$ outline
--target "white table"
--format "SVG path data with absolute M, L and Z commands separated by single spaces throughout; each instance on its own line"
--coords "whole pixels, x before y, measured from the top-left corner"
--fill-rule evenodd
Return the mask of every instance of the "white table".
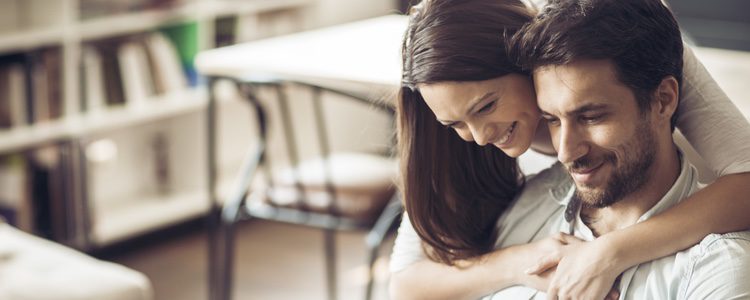
M 407 24 L 407 18 L 399 15 L 390 15 L 327 28 L 288 35 L 206 51 L 198 54 L 196 61 L 196 67 L 203 75 L 212 76 L 241 77 L 257 73 L 278 75 L 288 79 L 307 82 L 321 82 L 343 84 L 362 84 L 383 88 L 396 88 L 400 81 L 400 56 L 402 37 Z
M 243 77 L 254 73 L 273 74 L 289 79 L 310 82 L 321 82 L 337 84 L 360 84 L 378 88 L 398 88 L 401 76 L 401 60 L 400 56 L 401 44 L 407 21 L 406 16 L 390 15 L 311 31 L 288 35 L 206 51 L 199 54 L 196 59 L 196 67 L 203 75 L 212 76 Z M 750 52 L 697 47 L 694 52 L 729 96 L 746 116 L 750 116 Z

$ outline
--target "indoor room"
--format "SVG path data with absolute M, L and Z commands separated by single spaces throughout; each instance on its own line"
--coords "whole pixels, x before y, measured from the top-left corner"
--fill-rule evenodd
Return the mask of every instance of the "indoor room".
M 616 299 L 661 298 L 659 287 L 634 291 L 644 266 L 676 255 L 677 263 L 690 247 L 728 236 L 739 244 L 732 266 L 750 266 L 743 261 L 750 206 L 744 189 L 750 189 L 750 24 L 750 1 L 637 0 L 633 10 L 619 12 L 606 0 L 561 0 L 547 7 L 541 0 L 0 0 L 0 300 L 343 299 L 543 299 L 543 292 L 564 292 L 559 299 L 598 298 Z M 523 205 L 521 199 L 551 170 L 569 170 L 570 188 L 563 191 L 546 184 L 538 195 L 576 197 L 596 182 L 597 169 L 611 163 L 615 178 L 650 186 L 669 176 L 641 175 L 669 169 L 656 148 L 656 169 L 646 164 L 636 173 L 615 173 L 626 158 L 648 162 L 649 152 L 621 151 L 610 143 L 632 135 L 637 142 L 620 144 L 635 147 L 653 139 L 634 133 L 619 135 L 630 123 L 595 132 L 610 122 L 578 118 L 568 125 L 562 90 L 545 92 L 546 68 L 562 68 L 592 59 L 641 79 L 665 71 L 653 99 L 671 98 L 672 130 L 666 144 L 676 148 L 675 166 L 688 165 L 664 184 L 679 184 L 687 171 L 697 186 L 671 212 L 640 212 L 630 225 L 602 234 L 584 216 L 587 211 L 607 208 L 561 201 L 565 221 L 591 228 L 591 239 L 570 231 L 573 240 L 515 236 L 533 221 L 504 226 Z M 575 30 L 626 35 L 615 54 L 585 54 L 597 46 L 593 39 L 582 45 L 583 57 L 559 62 L 551 58 L 566 45 L 545 36 L 565 25 Z M 668 59 L 659 48 L 667 40 L 683 45 L 673 74 L 632 53 Z M 639 25 L 660 27 L 647 4 L 680 27 L 638 45 Z M 634 25 L 619 31 L 590 19 L 600 6 L 615 12 L 601 17 L 608 25 L 623 17 Z M 496 254 L 507 253 L 512 266 L 484 269 Z M 637 101 L 642 94 L 626 76 L 614 73 Z M 544 251 L 502 251 L 547 240 Z M 522 81 L 527 90 L 502 87 L 507 75 Z M 615 253 L 616 268 L 595 269 L 605 261 L 603 253 Z M 463 284 L 492 274 L 499 278 L 491 284 Z M 655 201 L 674 193 L 669 185 L 657 190 Z M 606 240 L 617 249 L 580 246 Z M 626 182 L 615 192 L 627 201 L 627 186 L 640 187 Z M 576 78 L 602 80 L 593 70 Z M 544 213 L 541 205 L 517 219 Z M 739 287 L 730 290 L 750 298 L 750 292 Z M 647 239 L 639 249 L 632 240 L 637 236 Z M 623 113 L 626 109 L 611 109 L 604 117 Z M 565 85 L 576 102 L 575 84 Z M 502 277 L 518 266 L 512 281 Z M 551 21 L 547 30 L 531 25 Z M 556 220 L 552 211 L 538 220 Z M 567 4 L 576 7 L 570 11 L 555 11 Z M 528 286 L 529 292 L 512 290 L 514 286 Z M 536 275 L 534 284 L 518 279 Z M 509 118 L 518 107 L 530 109 Z M 619 39 L 601 39 L 607 47 Z

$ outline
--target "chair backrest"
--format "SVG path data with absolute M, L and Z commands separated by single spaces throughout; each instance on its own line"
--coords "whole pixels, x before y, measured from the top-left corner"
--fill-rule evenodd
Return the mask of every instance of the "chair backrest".
M 259 163 L 260 171 L 251 189 L 264 191 L 254 198 L 266 205 L 247 205 L 251 208 L 263 208 L 251 213 L 266 218 L 323 227 L 362 227 L 371 225 L 395 191 L 394 181 L 397 171 L 396 161 L 387 156 L 332 149 L 332 129 L 328 121 L 341 117 L 341 113 L 332 117 L 326 110 L 334 100 L 341 99 L 358 103 L 368 110 L 376 109 L 385 113 L 390 124 L 388 139 L 392 137 L 393 109 L 383 102 L 373 102 L 367 96 L 308 83 L 265 79 L 237 81 L 241 92 L 254 109 L 254 118 L 258 123 L 258 137 L 266 147 Z M 344 127 L 364 127 L 372 125 L 363 120 L 342 123 Z M 300 109 L 308 108 L 309 114 L 300 114 Z M 273 137 L 282 139 L 274 144 Z

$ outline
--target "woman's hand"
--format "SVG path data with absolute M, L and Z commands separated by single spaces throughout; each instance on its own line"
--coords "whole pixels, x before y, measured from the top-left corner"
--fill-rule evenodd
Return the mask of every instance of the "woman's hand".
M 517 280 L 517 284 L 522 285 L 542 291 L 546 291 L 550 285 L 557 265 L 560 257 L 564 256 L 568 243 L 567 239 L 576 239 L 574 237 L 559 233 L 537 241 L 527 244 L 518 246 L 523 253 L 524 261 L 518 265 L 525 266 L 535 265 L 535 267 L 526 269 L 526 267 L 520 268 L 526 272 Z
M 619 298 L 619 292 L 612 287 L 616 279 L 624 270 L 617 263 L 616 254 L 612 252 L 613 247 L 607 244 L 603 238 L 590 242 L 585 242 L 571 235 L 560 233 L 552 237 L 563 245 L 559 251 L 553 251 L 540 260 L 538 264 L 527 271 L 530 275 L 540 275 L 545 276 L 554 269 L 547 291 L 548 299 L 558 300 L 579 299 L 615 299 Z

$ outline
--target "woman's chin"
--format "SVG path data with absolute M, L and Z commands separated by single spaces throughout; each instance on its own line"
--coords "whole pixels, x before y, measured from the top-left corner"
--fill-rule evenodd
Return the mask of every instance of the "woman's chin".
M 511 146 L 513 147 L 502 148 L 498 148 L 502 151 L 507 155 L 513 158 L 516 158 L 525 153 L 528 148 L 529 147 L 524 147 L 526 148 L 515 146 Z

